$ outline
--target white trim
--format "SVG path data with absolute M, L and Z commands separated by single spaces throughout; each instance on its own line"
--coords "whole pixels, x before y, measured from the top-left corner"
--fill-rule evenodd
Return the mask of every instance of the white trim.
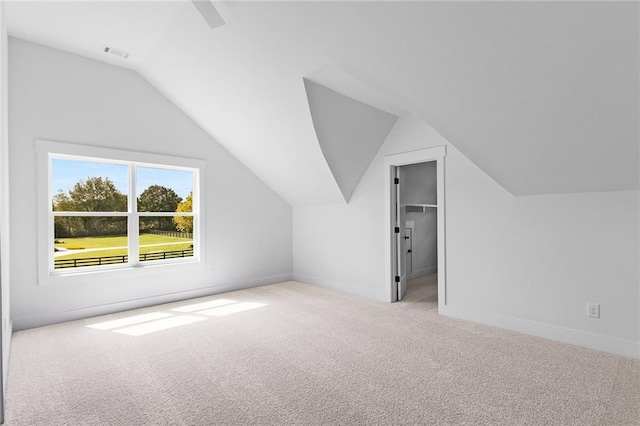
M 196 215 L 192 212 L 136 212 L 139 218 L 140 217 L 175 217 L 179 216 L 188 217 L 193 217 Z
M 11 347 L 13 330 L 13 321 L 8 321 L 8 323 L 5 330 L 2 331 L 3 340 L 2 345 L 2 355 L 3 367 L 2 371 L 4 372 L 2 380 L 3 391 L 6 391 L 7 381 L 10 362 Z
M 160 267 L 187 269 L 191 270 L 205 268 L 205 248 L 201 237 L 205 233 L 204 222 L 198 219 L 205 214 L 204 205 L 200 200 L 205 196 L 205 168 L 206 164 L 204 160 L 75 144 L 36 140 L 35 145 L 38 169 L 37 181 L 38 255 L 38 284 L 42 285 L 78 282 L 79 279 L 86 279 L 88 274 L 97 274 L 96 278 L 107 273 L 110 278 L 144 275 Z M 191 258 L 144 262 L 138 262 L 138 219 L 135 189 L 136 167 L 163 168 L 177 170 L 185 170 L 193 172 L 193 211 L 181 213 L 145 212 L 143 216 L 194 216 L 193 238 L 194 242 L 194 252 Z M 53 196 L 51 186 L 52 175 L 51 166 L 51 157 L 114 164 L 128 165 L 128 212 L 53 212 L 51 206 Z M 54 240 L 54 231 L 53 220 L 55 216 L 108 216 L 128 218 L 128 231 L 129 263 L 104 266 L 94 266 L 77 270 L 54 270 L 53 244 L 48 243 Z
M 13 330 L 18 331 L 26 329 L 102 315 L 174 302 L 239 290 L 273 284 L 282 282 L 291 281 L 291 273 L 245 280 L 232 283 L 224 283 L 202 288 L 118 302 L 57 312 L 40 313 L 16 318 L 13 322 Z
M 127 198 L 128 202 L 128 212 L 132 213 L 128 217 L 127 225 L 128 255 L 128 264 L 135 267 L 139 262 L 139 219 L 136 214 L 137 210 L 136 181 L 137 177 L 136 168 L 133 164 L 129 163 L 128 166 L 128 194 Z
M 446 151 L 446 145 L 384 156 L 384 169 L 385 213 L 384 230 L 385 252 L 385 271 L 384 282 L 389 284 L 389 290 L 385 300 L 394 302 L 394 283 L 392 254 L 393 250 L 393 219 L 392 215 L 393 201 L 391 197 L 391 187 L 393 180 L 393 173 L 394 167 L 432 161 L 436 161 L 437 175 L 437 193 L 438 265 L 438 304 L 439 310 L 446 305 L 446 247 L 445 242 L 446 238 L 445 229 L 445 176 L 444 172 Z
M 127 164 L 131 161 L 152 167 L 159 164 L 166 164 L 176 169 L 183 168 L 187 169 L 198 168 L 204 169 L 206 165 L 206 160 L 183 157 L 171 156 L 160 154 L 99 147 L 97 146 L 39 140 L 35 140 L 35 146 L 38 153 L 42 152 L 47 153 L 51 152 L 55 153 L 58 158 L 62 158 L 66 156 L 70 159 L 77 159 L 77 157 L 84 157 L 83 161 L 89 161 L 104 162 L 106 158 L 113 164 Z
M 189 258 L 183 261 L 181 257 L 179 261 L 168 259 L 158 263 L 155 261 L 147 261 L 139 263 L 135 266 L 124 264 L 97 266 L 89 268 L 77 268 L 78 270 L 71 273 L 63 274 L 52 274 L 46 275 L 45 280 L 41 285 L 70 285 L 86 283 L 89 278 L 94 282 L 103 282 L 107 286 L 112 282 L 125 278 L 139 278 L 160 273 L 179 271 L 183 271 L 187 274 L 208 270 L 203 260 L 192 260 Z M 169 271 L 162 269 L 170 267 Z
M 54 211 L 50 212 L 53 217 L 129 217 L 130 213 L 124 211 L 120 212 L 107 212 L 75 211 Z
M 437 265 L 435 265 L 415 271 L 410 274 L 409 273 L 408 279 L 413 279 L 427 275 L 434 273 L 438 271 L 438 269 Z
M 54 216 L 67 217 L 127 217 L 131 214 L 127 212 L 102 212 L 80 211 L 54 211 L 50 213 Z M 140 217 L 169 217 L 182 216 L 186 217 L 195 216 L 193 212 L 135 212 Z
M 485 311 L 452 305 L 448 305 L 438 309 L 439 313 L 443 315 L 470 321 L 535 336 L 560 342 L 567 343 L 592 349 L 640 359 L 640 342 L 638 342 L 570 329 L 552 325 Z
M 344 292 L 363 297 L 375 299 L 386 302 L 389 300 L 385 289 L 378 291 L 369 287 L 364 287 L 333 280 L 297 273 L 293 272 L 293 281 L 320 286 L 321 287 Z

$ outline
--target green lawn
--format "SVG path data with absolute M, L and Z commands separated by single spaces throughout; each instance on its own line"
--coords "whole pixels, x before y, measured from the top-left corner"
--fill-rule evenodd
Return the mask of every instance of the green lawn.
M 54 247 L 65 248 L 69 250 L 76 249 L 105 248 L 127 246 L 127 235 L 121 235 L 119 236 L 85 237 L 65 238 L 57 238 L 58 243 L 54 244 Z M 151 234 L 142 234 L 140 237 L 140 245 L 179 242 L 190 242 L 190 239 L 184 238 L 166 236 Z
M 87 237 L 69 238 L 58 238 L 55 247 L 64 248 L 68 250 L 74 250 L 104 248 L 104 250 L 94 250 L 83 252 L 77 252 L 66 255 L 60 255 L 54 258 L 63 260 L 72 259 L 81 259 L 98 257 L 127 255 L 128 251 L 125 247 L 127 246 L 127 237 L 123 235 L 121 236 Z M 192 239 L 149 234 L 142 234 L 140 237 L 140 245 L 171 243 L 181 243 L 179 244 L 167 244 L 156 246 L 144 247 L 140 247 L 140 254 L 149 253 L 183 250 L 189 249 L 193 243 Z M 110 247 L 120 247 L 118 248 L 110 249 Z

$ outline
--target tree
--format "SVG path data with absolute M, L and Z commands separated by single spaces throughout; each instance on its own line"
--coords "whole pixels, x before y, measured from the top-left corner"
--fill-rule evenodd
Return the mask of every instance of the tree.
M 60 189 L 57 194 L 53 198 L 53 211 L 75 211 L 75 207 L 74 207 L 73 203 L 68 194 L 65 193 Z
M 139 212 L 174 212 L 183 199 L 172 189 L 159 185 L 151 185 L 141 193 L 137 200 L 137 207 Z M 140 229 L 141 231 L 154 229 L 172 231 L 176 229 L 171 217 L 145 217 L 140 219 Z
M 176 229 L 181 232 L 192 233 L 193 231 L 193 217 L 187 216 L 174 216 L 173 220 L 176 226 Z M 183 202 L 179 203 L 175 211 L 178 212 L 192 212 L 192 194 L 191 192 Z
M 96 177 L 92 177 L 85 180 L 81 180 L 75 184 L 73 188 L 69 191 L 69 198 L 74 211 L 106 212 L 127 211 L 127 196 L 120 192 L 109 178 Z
M 66 194 L 60 190 L 53 198 L 53 211 L 69 211 L 104 212 L 127 211 L 127 196 L 121 193 L 109 178 L 91 177 L 85 180 L 81 180 Z M 127 233 L 127 226 L 126 219 L 115 217 L 57 217 L 55 221 L 55 237 L 65 237 L 107 235 L 121 235 Z

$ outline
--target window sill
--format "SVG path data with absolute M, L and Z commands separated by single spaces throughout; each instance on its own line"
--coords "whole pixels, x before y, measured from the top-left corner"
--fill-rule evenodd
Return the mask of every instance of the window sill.
M 126 279 L 154 275 L 164 275 L 168 273 L 189 271 L 190 272 L 202 271 L 203 273 L 207 269 L 204 261 L 200 260 L 190 260 L 192 261 L 170 262 L 151 262 L 148 264 L 138 264 L 135 266 L 104 268 L 90 268 L 90 270 L 60 271 L 48 272 L 39 276 L 38 285 L 53 285 L 87 283 L 87 281 L 94 282 L 110 281 L 122 279 Z

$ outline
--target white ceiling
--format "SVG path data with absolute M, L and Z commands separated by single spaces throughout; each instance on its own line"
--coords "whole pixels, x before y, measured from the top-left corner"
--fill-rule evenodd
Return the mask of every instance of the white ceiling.
M 14 36 L 125 67 L 136 69 L 142 65 L 145 57 L 153 48 L 162 34 L 166 31 L 185 7 L 194 7 L 185 2 L 106 2 L 89 2 L 85 1 L 63 2 L 50 1 L 44 2 L 16 2 L 8 1 L 6 5 L 8 18 L 7 22 L 9 34 Z M 125 60 L 104 53 L 102 49 L 105 44 L 134 53 L 129 59 Z
M 190 2 L 7 3 L 9 34 L 101 60 L 115 62 L 99 50 L 105 43 L 134 53 L 130 61 L 115 61 L 138 71 L 291 204 L 345 202 L 318 145 L 305 93 L 303 77 L 329 64 L 390 103 L 420 116 L 505 188 L 517 195 L 634 189 L 638 188 L 639 92 L 639 59 L 638 8 L 637 3 L 555 2 L 438 3 L 432 2 L 223 2 L 215 4 L 226 25 L 212 31 Z

